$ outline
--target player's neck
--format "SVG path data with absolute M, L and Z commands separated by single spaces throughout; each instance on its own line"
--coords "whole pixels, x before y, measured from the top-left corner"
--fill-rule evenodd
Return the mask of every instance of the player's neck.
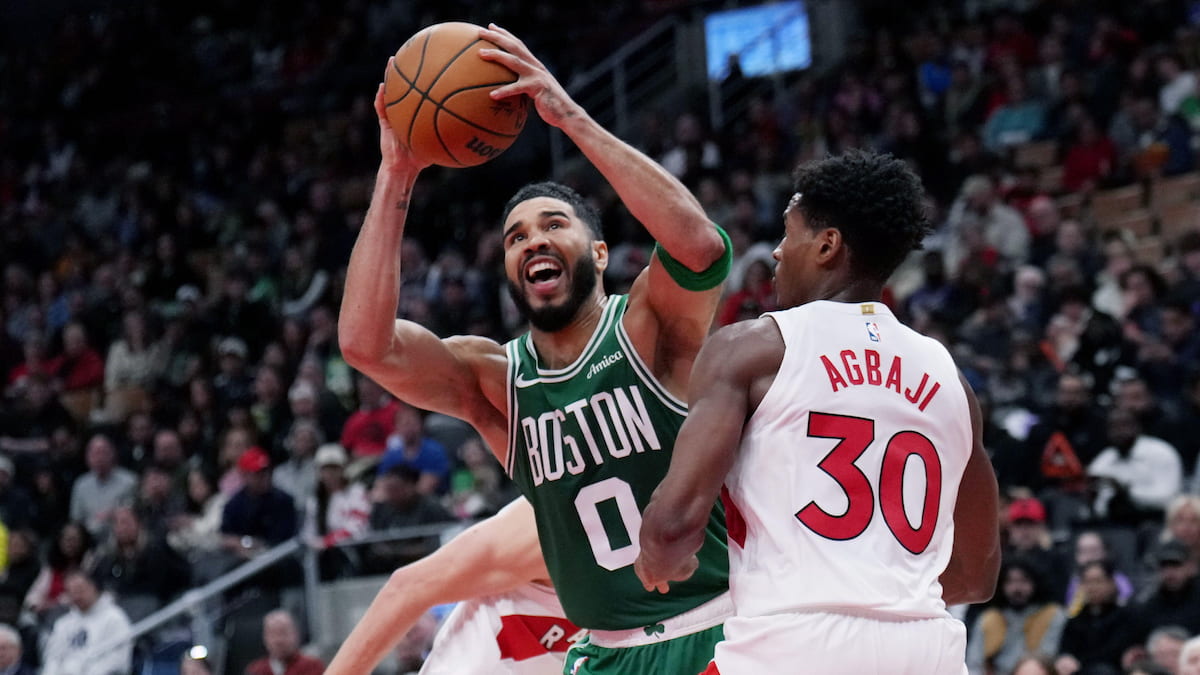
M 604 309 L 603 294 L 595 293 L 580 307 L 574 318 L 567 326 L 557 331 L 547 332 L 533 327 L 530 331 L 532 340 L 537 351 L 540 367 L 554 369 L 566 367 L 575 361 L 585 348 L 599 323 Z
M 845 303 L 876 302 L 880 301 L 883 288 L 882 284 L 872 280 L 858 279 L 856 280 L 839 280 L 831 284 L 815 297 L 819 299 Z

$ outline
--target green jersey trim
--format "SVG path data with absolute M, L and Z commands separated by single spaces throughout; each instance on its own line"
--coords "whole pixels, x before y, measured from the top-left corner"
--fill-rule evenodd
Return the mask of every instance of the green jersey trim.
M 619 321 L 616 330 L 617 342 L 630 357 L 630 361 L 637 376 L 667 408 L 681 416 L 686 417 L 688 408 L 686 403 L 673 395 L 662 385 L 642 359 L 640 355 L 634 347 L 623 326 L 623 321 Z
M 531 337 L 528 333 L 520 338 L 523 342 L 536 367 L 537 376 L 534 380 L 517 382 L 518 386 L 523 385 L 527 386 L 538 383 L 556 383 L 568 380 L 579 374 L 598 349 L 603 337 L 611 326 L 614 316 L 623 305 L 625 297 L 616 297 L 610 296 L 605 298 L 605 306 L 600 321 L 584 349 L 573 363 L 561 369 L 545 369 L 540 366 L 540 361 Z

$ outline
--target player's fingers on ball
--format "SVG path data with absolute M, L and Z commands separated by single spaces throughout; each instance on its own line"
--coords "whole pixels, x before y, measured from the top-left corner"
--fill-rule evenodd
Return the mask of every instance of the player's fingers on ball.
M 506 51 L 498 49 L 484 48 L 479 51 L 480 57 L 484 60 L 495 62 L 508 68 L 515 73 L 520 74 L 529 70 L 529 65 L 523 60 L 517 56 Z
M 527 56 L 532 55 L 525 44 L 506 30 L 492 24 L 490 29 L 483 29 L 480 36 L 492 42 L 507 51 Z
M 525 93 L 532 95 L 532 92 L 528 86 L 519 82 L 506 85 L 490 92 L 491 99 L 498 100 Z
M 509 41 L 520 43 L 521 41 L 511 32 L 495 23 L 489 23 L 486 30 L 494 35 L 497 35 Z
M 386 110 L 386 106 L 384 98 L 384 84 L 380 83 L 377 90 L 374 101 L 374 107 L 381 122 L 387 124 Z

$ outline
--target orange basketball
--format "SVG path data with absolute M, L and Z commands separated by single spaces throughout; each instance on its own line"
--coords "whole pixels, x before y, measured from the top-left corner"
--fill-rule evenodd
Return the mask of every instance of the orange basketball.
M 441 166 L 458 167 L 479 165 L 499 155 L 515 141 L 525 123 L 527 115 L 527 97 L 519 96 L 496 101 L 488 96 L 492 90 L 516 80 L 517 76 L 506 67 L 481 59 L 478 53 L 482 48 L 497 48 L 494 44 L 478 37 L 479 27 L 468 23 L 448 22 L 433 25 L 421 30 L 401 46 L 385 76 L 385 100 L 387 117 L 397 138 L 418 157 Z

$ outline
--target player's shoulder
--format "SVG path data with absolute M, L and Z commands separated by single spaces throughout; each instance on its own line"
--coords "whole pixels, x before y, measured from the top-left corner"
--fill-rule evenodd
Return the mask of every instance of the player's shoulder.
M 757 318 L 740 321 L 720 327 L 709 338 L 708 342 L 722 344 L 728 348 L 733 348 L 743 341 L 771 343 L 778 342 L 781 338 L 780 330 L 775 319 L 769 315 L 764 315 Z
M 777 368 L 782 358 L 785 345 L 779 325 L 771 316 L 763 316 L 720 327 L 708 338 L 701 355 L 708 365 L 752 372 L 769 371 Z

